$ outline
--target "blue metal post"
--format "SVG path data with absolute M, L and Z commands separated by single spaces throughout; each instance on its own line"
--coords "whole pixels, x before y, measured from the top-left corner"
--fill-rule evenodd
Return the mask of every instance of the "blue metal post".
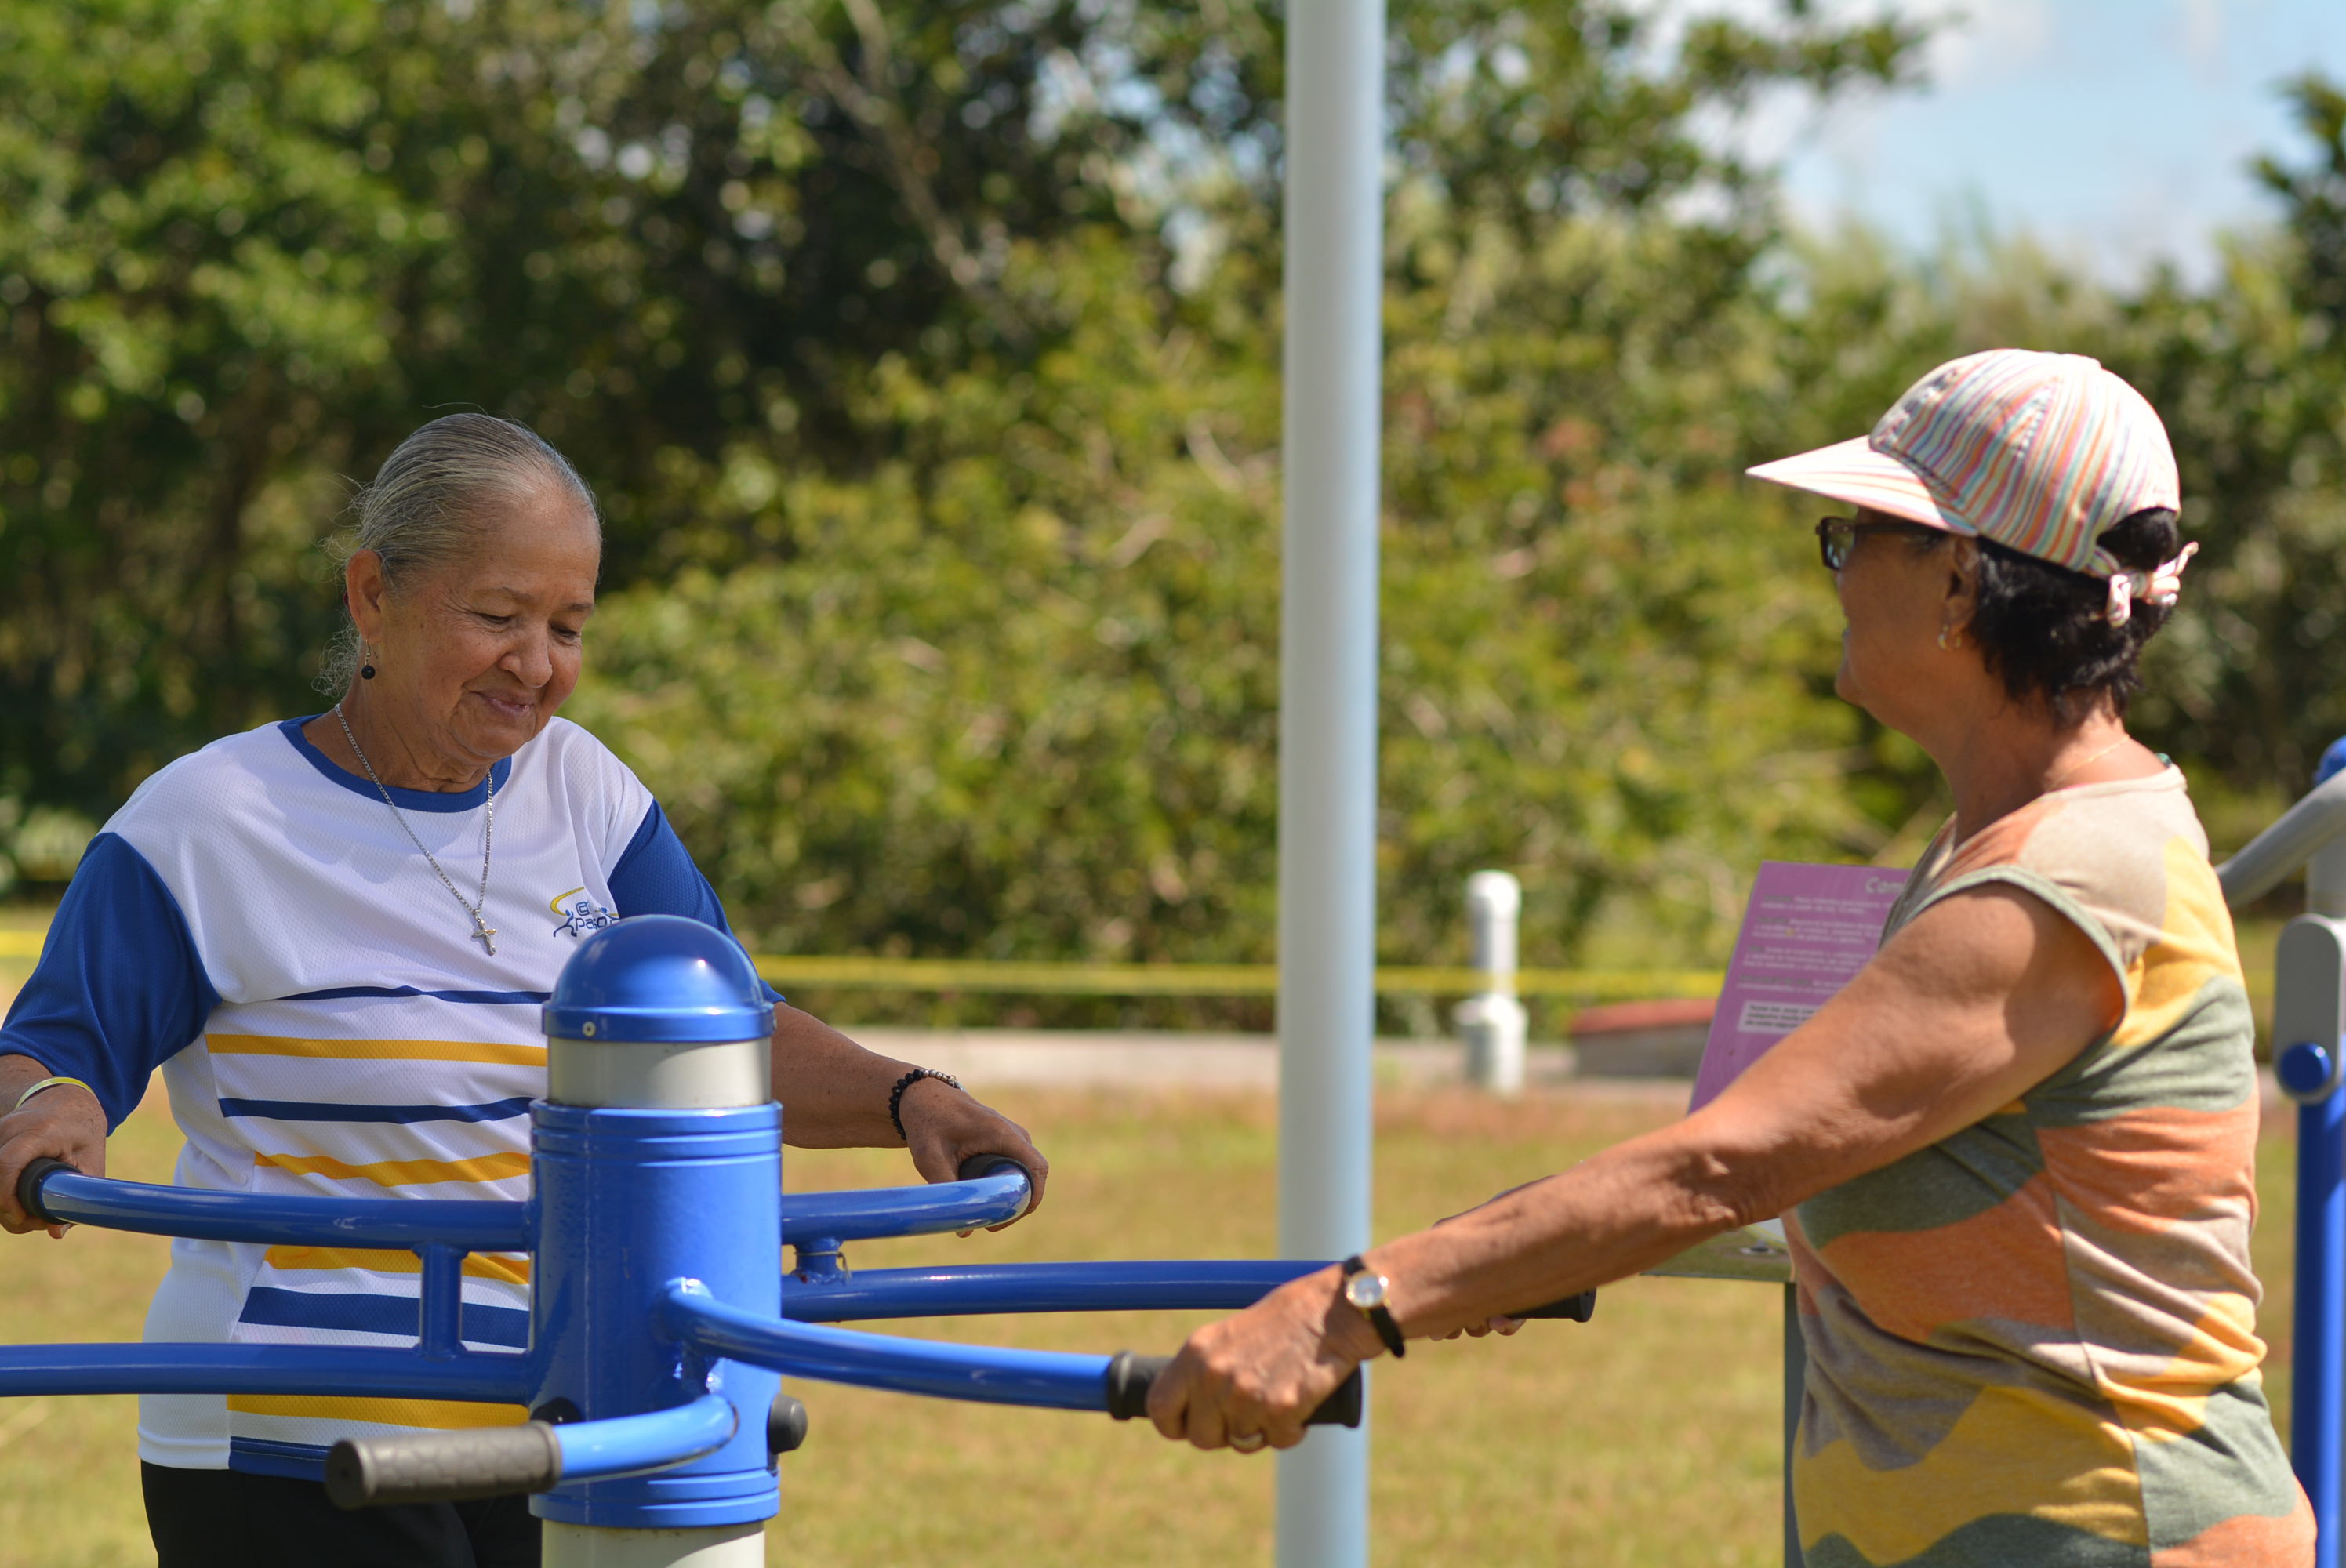
M 706 1457 L 657 1474 L 557 1489 L 533 1502 L 539 1516 L 575 1524 L 626 1529 L 703 1527 L 762 1521 L 777 1512 L 776 1479 L 764 1443 L 767 1412 L 780 1387 L 777 1375 L 739 1362 L 715 1369 L 645 1329 L 669 1281 L 694 1278 L 722 1300 L 761 1319 L 780 1318 L 780 1110 L 774 1105 L 695 1111 L 597 1109 L 539 1103 L 534 1160 L 542 1223 L 537 1264 L 546 1283 L 534 1295 L 534 1335 L 546 1360 L 539 1403 L 564 1400 L 589 1420 L 685 1406 L 707 1390 L 720 1391 L 737 1407 L 739 1425 L 730 1441 Z
M 2300 1042 L 2282 1052 L 2276 1072 L 2284 1086 L 2303 1093 L 2331 1083 L 2329 1094 L 2300 1104 L 2291 1434 L 2292 1465 L 2312 1505 L 2318 1530 L 2316 1568 L 2338 1568 L 2340 1558 L 2341 1414 L 2346 1416 L 2346 1089 L 2332 1084 L 2333 1049 Z
M 762 1562 L 757 1525 L 779 1512 L 776 1470 L 765 1439 L 780 1379 L 765 1368 L 719 1361 L 647 1329 L 668 1288 L 688 1280 L 750 1316 L 778 1319 L 781 1307 L 780 1109 L 768 1095 L 765 1065 L 773 1010 L 742 949 L 721 932 L 693 921 L 653 916 L 625 921 L 586 938 L 566 968 L 544 1013 L 549 1042 L 549 1095 L 535 1106 L 534 1169 L 538 1224 L 532 1324 L 534 1352 L 546 1369 L 536 1408 L 571 1420 L 668 1417 L 627 1421 L 627 1454 L 677 1453 L 679 1432 L 704 1430 L 712 1395 L 730 1406 L 722 1438 L 686 1462 L 648 1473 L 563 1483 L 532 1500 L 532 1511 L 547 1522 L 548 1564 Z
M 1783 1431 L 1781 1523 L 1782 1527 L 1782 1560 L 1786 1568 L 1802 1568 L 1804 1557 L 1794 1500 L 1793 1481 L 1800 1425 L 1805 1402 L 1806 1353 L 1804 1333 L 1800 1323 L 1797 1284 L 1788 1283 L 1782 1287 L 1782 1335 Z
M 416 1248 L 420 1262 L 419 1301 L 420 1321 L 419 1348 L 426 1357 L 439 1359 L 461 1354 L 462 1290 L 463 1254 L 452 1247 L 427 1243 Z

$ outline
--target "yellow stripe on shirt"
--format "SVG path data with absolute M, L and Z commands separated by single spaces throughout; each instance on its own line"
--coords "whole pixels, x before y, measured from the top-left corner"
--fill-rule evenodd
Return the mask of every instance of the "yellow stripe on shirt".
M 365 1421 L 397 1426 L 449 1430 L 518 1425 L 529 1419 L 526 1410 L 519 1405 L 396 1399 L 289 1395 L 230 1394 L 226 1404 L 230 1412 L 301 1419 Z
M 213 1033 L 205 1036 L 209 1049 L 218 1054 L 251 1054 L 342 1060 L 420 1060 L 479 1063 L 505 1065 L 543 1066 L 546 1061 L 544 1042 L 522 1044 L 415 1040 L 321 1039 Z
M 382 1273 L 417 1274 L 422 1268 L 418 1255 L 409 1251 L 280 1245 L 270 1247 L 264 1255 L 268 1266 L 281 1270 L 327 1270 L 355 1268 Z M 531 1260 L 525 1256 L 468 1254 L 463 1258 L 462 1273 L 466 1277 L 525 1286 L 530 1278 Z
M 509 1152 L 456 1160 L 393 1160 L 354 1165 L 326 1156 L 298 1156 L 255 1153 L 255 1165 L 297 1175 L 318 1175 L 338 1179 L 363 1180 L 388 1186 L 457 1182 L 489 1182 L 527 1175 L 531 1166 L 528 1154 Z

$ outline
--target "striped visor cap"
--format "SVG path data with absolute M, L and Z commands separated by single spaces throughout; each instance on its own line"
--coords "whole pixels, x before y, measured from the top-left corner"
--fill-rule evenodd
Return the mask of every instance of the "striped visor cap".
M 2068 569 L 2108 579 L 2123 568 L 2096 545 L 2101 534 L 2137 511 L 2179 508 L 2179 481 L 2171 446 L 2159 417 L 2138 392 L 2089 357 L 2002 348 L 1943 363 L 1918 381 L 1868 435 L 1752 467 L 1750 475 L 1964 535 L 1981 536 Z

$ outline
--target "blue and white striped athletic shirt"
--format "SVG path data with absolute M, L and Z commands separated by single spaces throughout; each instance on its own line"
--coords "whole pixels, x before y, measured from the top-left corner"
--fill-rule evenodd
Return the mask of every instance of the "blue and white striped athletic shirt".
M 675 912 L 728 930 L 720 905 L 642 783 L 585 729 L 559 718 L 494 771 L 496 828 L 485 917 L 497 934 L 493 957 L 368 780 L 332 765 L 290 720 L 219 741 L 150 777 L 90 845 L 67 891 L 36 970 L 0 1029 L 0 1053 L 21 1054 L 94 1084 L 113 1125 L 131 1112 L 159 1064 L 185 1143 L 174 1179 L 178 1186 L 273 1194 L 524 1198 L 529 1194 L 528 1104 L 546 1085 L 539 1007 L 582 935 L 617 915 Z M 415 1340 L 418 1265 L 413 1254 L 178 1240 L 145 1326 L 148 1340 L 401 1347 Z M 141 1401 L 140 1456 L 163 1466 L 311 1475 L 334 1439 L 410 1428 L 505 1424 L 523 1418 L 515 1407 L 299 1396 L 148 1396 Z M 471 1348 L 513 1349 L 527 1343 L 527 1257 L 473 1256 L 464 1266 L 462 1335 Z M 417 835 L 467 895 L 479 886 L 486 786 L 461 794 L 392 791 Z

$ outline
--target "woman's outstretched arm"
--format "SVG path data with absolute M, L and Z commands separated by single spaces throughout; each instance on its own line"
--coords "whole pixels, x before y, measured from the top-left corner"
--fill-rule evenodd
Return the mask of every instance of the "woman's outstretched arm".
M 1371 1249 L 1364 1261 L 1390 1282 L 1388 1307 L 1407 1337 L 1440 1336 L 1627 1277 L 1734 1227 L 1764 1218 L 1987 1117 L 2064 1065 L 2121 1017 L 2125 999 L 2109 962 L 2076 926 L 2028 892 L 1994 884 L 1950 897 L 1906 925 L 1841 993 L 1700 1112 L 1442 1224 Z M 1341 1300 L 1332 1268 L 1290 1283 L 1248 1311 L 1198 1330 L 1152 1390 L 1149 1414 L 1165 1435 L 1218 1448 L 1233 1433 L 1263 1433 L 1275 1447 L 1300 1441 L 1302 1417 L 1380 1344 L 1362 1315 Z

